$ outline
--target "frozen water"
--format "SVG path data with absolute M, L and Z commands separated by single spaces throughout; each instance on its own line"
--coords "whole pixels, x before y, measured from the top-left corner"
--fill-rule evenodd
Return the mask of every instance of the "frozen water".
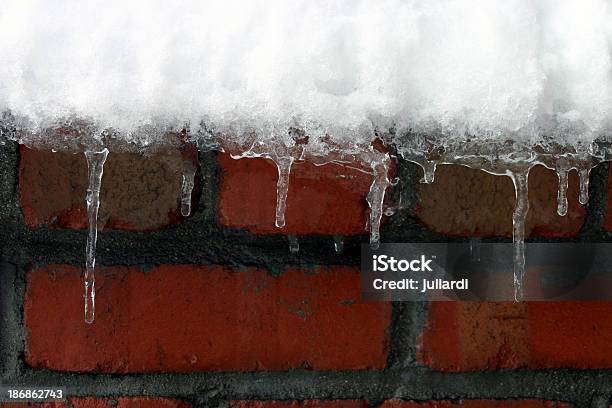
M 290 171 L 294 160 L 294 157 L 285 157 L 276 162 L 278 171 L 277 190 L 277 200 L 275 222 L 276 227 L 281 228 L 285 226 L 285 216 L 286 200 L 288 192 Z
M 433 183 L 437 164 L 456 163 L 512 177 L 517 189 L 517 206 L 513 217 L 518 277 L 522 276 L 524 227 L 528 170 L 539 163 L 559 174 L 558 213 L 567 212 L 567 173 L 575 168 L 580 176 L 580 203 L 587 203 L 589 170 L 598 162 L 612 158 L 612 7 L 610 0 L 433 0 L 329 1 L 234 0 L 182 1 L 179 5 L 158 0 L 83 2 L 72 0 L 3 0 L 0 4 L 0 111 L 0 137 L 48 149 L 95 152 L 126 149 L 153 149 L 162 144 L 182 143 L 174 134 L 182 132 L 201 149 L 225 149 L 235 158 L 262 157 L 273 161 L 278 169 L 275 225 L 282 229 L 292 166 L 296 161 L 309 160 L 321 165 L 332 162 L 355 166 L 373 176 L 369 194 L 371 246 L 378 247 L 390 157 L 373 149 L 372 142 L 378 137 L 404 158 L 424 168 L 423 182 Z M 181 199 L 182 214 L 190 213 L 191 174 L 185 173 Z
M 422 164 L 423 174 L 423 178 L 419 182 L 429 184 L 433 183 L 435 178 L 436 164 L 435 162 L 428 161 L 424 161 Z
M 516 201 L 513 216 L 513 230 L 514 252 L 514 272 L 515 300 L 518 301 L 523 298 L 523 279 L 525 271 L 525 247 L 524 243 L 525 231 L 525 222 L 529 208 L 528 191 L 528 170 L 523 172 L 509 173 L 514 183 L 516 192 Z
M 584 205 L 588 203 L 588 190 L 589 182 L 590 168 L 582 168 L 578 170 L 579 175 L 580 193 L 579 198 L 579 202 Z
M 557 199 L 558 203 L 557 210 L 558 215 L 563 216 L 567 215 L 568 205 L 567 194 L 566 194 L 568 186 L 568 173 L 569 169 L 566 160 L 561 159 L 557 161 L 557 173 L 559 182 L 558 187 L 558 192 Z
M 192 202 L 192 192 L 194 187 L 194 183 L 195 171 L 189 171 L 182 175 L 181 198 L 181 214 L 186 217 L 191 214 Z
M 104 164 L 109 153 L 107 148 L 99 152 L 87 151 L 85 154 L 88 166 L 88 184 L 86 201 L 87 205 L 88 223 L 88 233 L 86 251 L 86 266 L 84 282 L 85 284 L 85 305 L 84 309 L 85 313 L 85 322 L 89 323 L 93 323 L 95 316 L 95 275 L 96 249 L 98 229 L 98 211 L 100 203 L 100 191 L 103 173 Z
M 370 236 L 370 246 L 374 249 L 378 249 L 380 242 L 380 224 L 383 213 L 383 207 L 386 189 L 391 184 L 388 178 L 389 156 L 387 155 L 377 154 L 371 161 L 371 165 L 374 176 L 369 192 L 366 199 L 370 208 L 369 224 Z

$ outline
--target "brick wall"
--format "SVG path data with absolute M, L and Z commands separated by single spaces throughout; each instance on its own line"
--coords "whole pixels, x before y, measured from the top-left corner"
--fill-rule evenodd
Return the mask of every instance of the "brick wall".
M 367 194 L 371 180 L 366 174 L 343 167 L 295 164 L 291 178 L 284 231 L 274 228 L 276 169 L 264 159 L 234 160 L 223 154 L 167 151 L 149 157 L 110 153 L 103 180 L 97 264 L 97 315 L 93 326 L 83 324 L 81 275 L 85 249 L 85 162 L 80 155 L 35 151 L 9 144 L 0 148 L 0 385 L 65 385 L 72 397 L 57 407 L 312 407 L 607 407 L 612 393 L 612 302 L 466 303 L 384 303 L 359 300 L 359 244 L 366 242 Z M 394 172 L 402 181 L 389 197 L 390 205 L 401 203 L 402 210 L 385 220 L 381 237 L 388 242 L 467 240 L 471 236 L 493 241 L 509 241 L 514 193 L 511 180 L 458 166 L 440 166 L 433 185 L 418 184 L 420 169 L 400 159 Z M 570 175 L 568 216 L 556 216 L 556 174 L 543 168 L 535 168 L 530 175 L 530 213 L 526 229 L 532 240 L 611 241 L 612 211 L 608 211 L 608 165 L 601 165 L 592 174 L 589 206 L 579 206 L 577 176 Z M 180 211 L 181 166 L 186 160 L 199 165 L 191 215 L 185 218 Z M 286 234 L 299 236 L 300 252 L 291 254 Z M 341 254 L 334 251 L 334 238 L 342 235 L 346 246 Z

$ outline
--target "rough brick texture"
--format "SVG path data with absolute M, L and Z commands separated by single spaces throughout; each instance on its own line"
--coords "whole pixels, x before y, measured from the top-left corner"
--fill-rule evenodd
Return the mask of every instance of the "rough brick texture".
M 99 215 L 99 223 L 100 227 L 136 230 L 148 230 L 160 228 L 181 219 L 180 210 L 180 197 L 183 169 L 187 167 L 196 167 L 194 152 L 181 152 L 177 150 L 167 150 L 148 157 L 133 153 L 110 153 L 105 164 L 101 190 L 101 205 Z M 85 228 L 87 221 L 85 197 L 87 186 L 87 164 L 83 154 L 55 153 L 48 151 L 33 150 L 22 146 L 20 150 L 20 198 L 26 224 L 32 228 L 43 224 L 59 228 Z
M 437 370 L 448 371 L 470 371 L 525 367 L 536 369 L 563 368 L 591 369 L 612 367 L 612 302 L 528 302 L 524 303 L 504 302 L 438 302 L 430 304 L 428 320 L 419 343 L 419 361 Z
M 246 159 L 234 160 L 227 154 L 219 154 L 219 161 L 222 171 L 218 209 L 219 222 L 225 226 L 243 228 L 258 234 L 282 233 L 297 234 L 327 234 L 350 235 L 364 234 L 368 215 L 368 206 L 366 200 L 372 181 L 372 176 L 357 170 L 333 164 L 317 166 L 309 162 L 297 163 L 292 166 L 285 214 L 286 224 L 284 228 L 275 227 L 277 169 L 272 161 L 264 159 Z
M 493 235 L 512 236 L 512 215 L 515 202 L 515 193 L 512 181 L 509 177 L 492 175 L 482 171 L 455 165 L 438 166 L 434 182 L 430 184 L 421 184 L 419 188 L 419 203 L 416 214 L 426 226 L 436 232 L 449 235 L 489 236 Z M 558 179 L 556 173 L 541 166 L 536 166 L 531 171 L 529 177 L 529 194 L 530 208 L 526 223 L 526 234 L 533 236 L 568 237 L 577 234 L 585 221 L 586 210 L 578 201 L 579 190 L 578 177 L 575 171 L 569 173 L 568 202 L 568 212 L 563 218 L 557 214 L 557 191 Z
M 164 398 L 126 397 L 109 399 L 89 398 L 70 398 L 63 402 L 33 403 L 22 403 L 4 404 L 0 403 L 0 408 L 20 408 L 27 407 L 50 408 L 190 408 L 192 405 L 184 401 Z
M 281 370 L 302 367 L 324 370 L 383 368 L 386 362 L 391 307 L 389 303 L 365 303 L 360 300 L 359 272 L 357 268 L 339 267 L 287 271 L 279 277 L 273 277 L 263 270 L 249 269 L 238 271 L 212 266 L 164 266 L 145 271 L 124 267 L 102 268 L 97 272 L 96 320 L 92 326 L 83 322 L 82 307 L 83 291 L 79 268 L 54 265 L 29 271 L 25 306 L 25 321 L 28 332 L 26 358 L 32 367 L 71 371 L 91 371 L 113 373 L 138 372 L 189 372 L 203 370 Z

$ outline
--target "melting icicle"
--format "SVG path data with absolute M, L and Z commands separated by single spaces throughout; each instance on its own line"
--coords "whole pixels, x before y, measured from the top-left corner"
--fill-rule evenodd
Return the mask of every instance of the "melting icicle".
M 288 235 L 290 236 L 287 236 L 289 243 L 289 248 L 291 253 L 295 253 L 299 252 L 300 247 L 299 246 L 299 241 L 297 237 L 292 235 Z
M 370 230 L 370 245 L 372 249 L 377 250 L 380 244 L 380 224 L 383 213 L 383 205 L 386 188 L 391 184 L 387 176 L 388 172 L 388 165 L 387 160 L 384 161 L 372 162 L 372 167 L 374 175 L 374 178 L 367 196 L 367 201 L 370 208 L 369 226 Z
M 523 279 L 525 271 L 525 248 L 524 244 L 525 226 L 526 217 L 529 209 L 528 192 L 528 169 L 527 171 L 518 173 L 510 173 L 515 186 L 516 201 L 513 216 L 513 236 L 514 248 L 513 252 L 514 270 L 515 301 L 520 301 L 523 297 Z
M 579 176 L 580 192 L 579 196 L 579 200 L 580 204 L 585 205 L 588 201 L 589 180 L 590 168 L 582 168 L 578 170 Z
M 342 236 L 339 236 L 337 235 L 333 237 L 334 241 L 334 246 L 336 254 L 337 253 L 342 253 L 344 250 L 344 241 Z
M 294 157 L 283 157 L 276 160 L 275 161 L 278 170 L 277 193 L 277 198 L 275 224 L 277 227 L 281 228 L 285 226 L 285 217 L 286 201 L 288 190 L 291 167 L 294 161 Z
M 195 171 L 189 171 L 182 175 L 181 201 L 181 213 L 185 218 L 191 214 L 191 206 L 192 200 L 191 201 L 192 192 L 194 187 L 194 183 Z
M 98 211 L 100 203 L 100 190 L 104 164 L 108 155 L 108 148 L 103 150 L 98 152 L 89 151 L 85 152 L 88 168 L 88 186 L 86 200 L 87 204 L 88 222 L 88 233 L 86 249 L 86 267 L 84 283 L 85 283 L 85 323 L 93 323 L 95 316 L 95 259 L 98 228 L 97 223 Z
M 567 194 L 568 182 L 568 173 L 569 169 L 565 160 L 560 160 L 557 166 L 557 173 L 559 182 L 558 187 L 557 201 L 558 201 L 557 213 L 561 216 L 565 216 L 567 214 L 568 206 Z
M 436 166 L 437 166 L 435 162 L 427 160 L 420 164 L 422 168 L 424 173 L 423 178 L 419 181 L 422 183 L 430 184 L 434 182 L 435 176 Z

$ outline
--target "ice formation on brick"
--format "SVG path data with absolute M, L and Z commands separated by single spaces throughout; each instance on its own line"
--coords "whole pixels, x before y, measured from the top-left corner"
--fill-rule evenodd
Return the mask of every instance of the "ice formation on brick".
M 529 209 L 528 190 L 528 171 L 509 174 L 515 184 L 516 197 L 516 201 L 513 215 L 514 269 L 515 298 L 518 302 L 523 296 L 523 278 L 525 271 L 525 249 L 524 245 L 525 231 L 525 220 Z
M 182 175 L 181 198 L 181 214 L 186 217 L 190 215 L 192 210 L 192 193 L 194 186 L 195 171 L 188 171 Z
M 589 170 L 599 162 L 609 160 L 612 123 L 612 7 L 609 0 L 511 0 L 507 1 L 457 0 L 308 1 L 255 0 L 246 4 L 238 0 L 184 1 L 180 7 L 167 2 L 146 3 L 110 0 L 103 4 L 54 0 L 4 0 L 0 5 L 0 109 L 3 113 L 0 136 L 38 147 L 85 152 L 92 146 L 113 150 L 142 150 L 179 142 L 171 135 L 181 132 L 201 149 L 225 149 L 236 159 L 258 157 L 272 160 L 278 168 L 276 213 L 273 221 L 281 234 L 293 163 L 304 160 L 349 165 L 372 175 L 372 186 L 368 195 L 370 243 L 377 248 L 385 194 L 390 184 L 387 174 L 391 155 L 373 147 L 374 140 L 383 140 L 388 150 L 424 168 L 423 182 L 434 182 L 437 164 L 456 163 L 513 178 L 518 194 L 513 218 L 518 295 L 524 260 L 523 246 L 528 172 L 537 163 L 559 172 L 558 213 L 567 213 L 567 173 L 576 169 L 580 178 L 580 203 L 587 203 Z M 181 199 L 183 216 L 190 213 L 191 173 L 185 173 Z
M 106 148 L 101 151 L 85 151 L 88 168 L 88 185 L 86 198 L 88 219 L 88 231 L 86 251 L 86 267 L 84 280 L 85 288 L 84 302 L 85 320 L 88 323 L 93 323 L 95 316 L 95 276 L 96 250 L 98 230 L 98 212 L 100 204 L 100 192 L 102 180 L 104 164 L 109 153 Z

